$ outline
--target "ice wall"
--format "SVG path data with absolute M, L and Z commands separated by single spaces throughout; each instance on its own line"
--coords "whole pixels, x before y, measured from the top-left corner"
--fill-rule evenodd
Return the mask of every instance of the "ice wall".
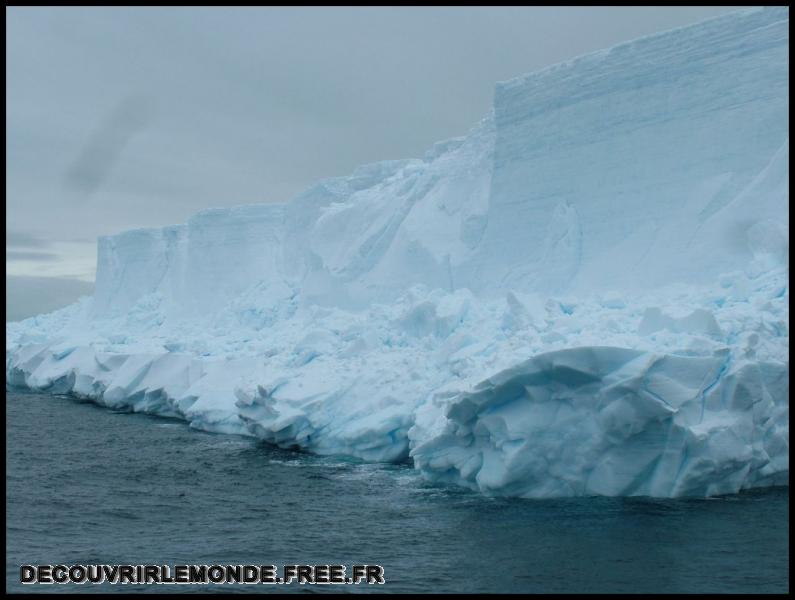
M 290 202 L 203 211 L 181 226 L 132 231 L 99 239 L 96 296 L 54 313 L 6 325 L 6 372 L 9 385 L 83 396 L 106 406 L 181 417 L 200 429 L 254 435 L 273 444 L 373 461 L 411 460 L 430 480 L 459 484 L 487 493 L 536 497 L 568 495 L 708 495 L 788 482 L 789 296 L 788 8 L 752 9 L 631 42 L 497 85 L 493 110 L 465 136 L 436 144 L 423 158 L 366 164 L 349 176 L 321 181 Z
M 723 247 L 713 246 L 709 255 L 692 251 L 706 224 L 745 189 L 788 142 L 788 8 L 775 8 L 722 17 L 689 27 L 641 39 L 497 85 L 495 96 L 496 139 L 488 226 L 478 259 L 480 275 L 499 272 L 501 281 L 521 282 L 532 289 L 591 289 L 595 286 L 650 286 L 676 281 L 700 282 L 736 266 L 736 256 L 730 256 Z M 779 197 L 774 213 L 784 222 L 789 208 Z M 756 194 L 743 200 L 746 205 L 761 205 L 768 199 Z
M 290 281 L 317 303 L 361 306 L 373 300 L 390 301 L 410 284 L 421 283 L 453 289 L 464 286 L 479 294 L 498 294 L 510 289 L 548 293 L 593 289 L 649 287 L 668 283 L 712 280 L 753 253 L 741 242 L 757 221 L 774 218 L 781 226 L 788 217 L 788 179 L 777 194 L 747 192 L 739 207 L 735 201 L 783 153 L 788 157 L 788 9 L 775 8 L 742 12 L 634 41 L 497 85 L 493 112 L 465 137 L 436 145 L 423 160 L 390 161 L 362 167 L 351 175 L 322 182 L 288 204 L 206 210 L 181 227 L 132 232 L 99 240 L 96 310 L 124 309 L 135 299 L 157 288 L 200 311 L 214 310 L 249 284 L 266 278 Z M 753 214 L 723 233 L 714 231 L 706 252 L 701 241 L 723 209 L 730 206 Z
M 284 210 L 282 205 L 253 205 L 226 209 L 213 209 L 200 212 L 185 224 L 159 229 L 140 229 L 98 239 L 98 259 L 94 310 L 96 316 L 110 316 L 125 313 L 142 297 L 156 292 L 162 294 L 173 318 L 187 318 L 217 310 L 237 296 L 254 282 L 280 278 L 281 271 Z

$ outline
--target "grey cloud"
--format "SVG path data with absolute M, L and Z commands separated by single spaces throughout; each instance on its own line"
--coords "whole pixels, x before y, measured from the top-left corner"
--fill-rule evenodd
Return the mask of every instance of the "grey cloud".
M 6 247 L 36 248 L 49 246 L 52 243 L 48 240 L 44 240 L 26 232 L 20 231 L 6 231 Z
M 47 313 L 66 306 L 81 297 L 92 294 L 94 287 L 92 283 L 73 279 L 46 277 L 6 276 L 6 322 L 18 321 L 38 314 Z
M 16 251 L 6 249 L 6 261 L 13 261 L 25 260 L 32 261 L 48 261 L 56 259 L 58 255 L 53 253 L 45 252 L 23 251 Z

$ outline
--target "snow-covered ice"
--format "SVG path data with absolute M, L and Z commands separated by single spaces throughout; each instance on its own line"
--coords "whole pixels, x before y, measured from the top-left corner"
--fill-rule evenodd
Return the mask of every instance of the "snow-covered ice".
M 711 495 L 788 482 L 788 8 L 743 11 L 634 41 L 497 85 L 493 110 L 465 136 L 437 144 L 421 159 L 389 161 L 361 167 L 349 176 L 323 181 L 287 203 L 204 210 L 184 224 L 99 238 L 96 294 L 57 312 L 7 325 L 7 385 L 79 395 L 110 407 L 181 417 L 202 430 L 250 434 L 277 445 L 377 461 L 411 461 L 428 479 L 461 485 L 490 494 L 541 497 L 580 495 Z

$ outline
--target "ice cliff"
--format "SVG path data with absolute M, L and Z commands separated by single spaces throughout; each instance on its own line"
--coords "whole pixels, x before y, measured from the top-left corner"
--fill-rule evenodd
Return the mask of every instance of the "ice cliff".
M 493 110 L 465 136 L 437 144 L 422 158 L 364 165 L 349 176 L 322 181 L 290 202 L 203 211 L 184 224 L 99 238 L 96 294 L 58 312 L 7 325 L 6 385 L 80 395 L 107 406 L 181 417 L 200 429 L 253 435 L 280 446 L 378 461 L 410 460 L 427 478 L 493 494 L 539 497 L 579 495 L 711 495 L 788 482 L 788 8 L 751 9 L 637 40 L 496 85 Z

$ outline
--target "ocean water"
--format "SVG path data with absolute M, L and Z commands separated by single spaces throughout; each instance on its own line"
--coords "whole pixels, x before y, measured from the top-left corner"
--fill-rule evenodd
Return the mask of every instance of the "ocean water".
M 331 586 L 289 584 L 284 586 L 200 585 L 200 591 L 281 592 L 784 592 L 789 590 L 788 487 L 710 499 L 587 498 L 552 500 L 492 499 L 469 491 L 426 484 L 409 465 L 376 465 L 275 449 L 249 438 L 197 432 L 181 422 L 137 414 L 119 413 L 66 397 L 7 392 L 7 591 L 144 591 L 167 592 L 197 591 L 195 586 L 66 585 L 24 586 L 19 583 L 20 564 L 346 564 L 378 564 L 384 567 L 385 585 Z

